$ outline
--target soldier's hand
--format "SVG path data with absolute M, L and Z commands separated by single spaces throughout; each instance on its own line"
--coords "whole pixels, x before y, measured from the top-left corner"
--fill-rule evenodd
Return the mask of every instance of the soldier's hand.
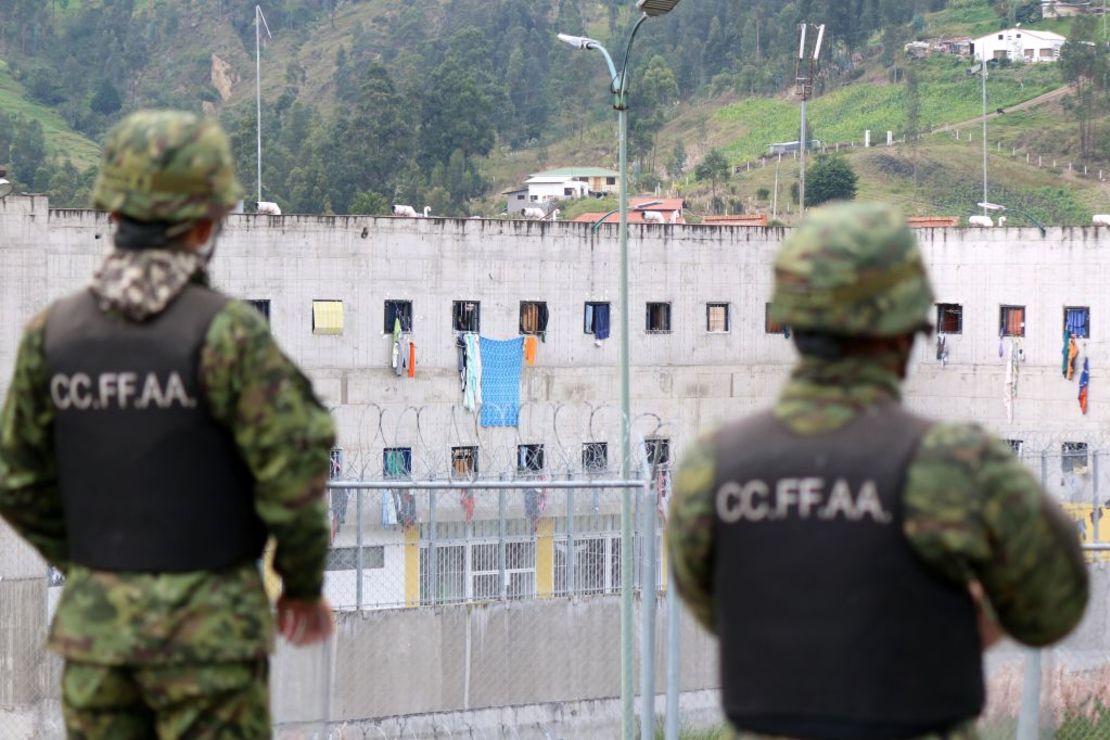
M 985 595 L 981 584 L 977 581 L 973 581 L 967 584 L 975 606 L 980 637 L 983 649 L 988 649 L 1001 640 L 1004 633 L 995 618 L 990 607 L 989 602 Z
M 334 619 L 330 605 L 324 597 L 310 601 L 288 599 L 282 596 L 277 604 L 278 631 L 290 643 L 296 646 L 312 645 L 327 639 L 334 631 Z

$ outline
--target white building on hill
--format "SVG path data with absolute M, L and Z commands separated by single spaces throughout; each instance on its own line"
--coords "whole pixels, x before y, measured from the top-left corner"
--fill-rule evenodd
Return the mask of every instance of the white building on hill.
M 1036 31 L 1019 27 L 993 32 L 974 40 L 972 53 L 975 59 L 999 60 L 1008 59 L 1012 62 L 1053 62 L 1059 59 L 1060 51 L 1067 39 L 1062 35 L 1047 31 Z

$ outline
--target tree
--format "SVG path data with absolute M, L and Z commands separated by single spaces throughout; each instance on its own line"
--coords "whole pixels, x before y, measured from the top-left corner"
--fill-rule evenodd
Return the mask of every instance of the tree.
M 917 69 L 911 65 L 905 76 L 905 109 L 906 115 L 905 134 L 910 150 L 913 163 L 913 177 L 915 190 L 917 186 L 917 177 L 919 142 L 921 131 L 920 115 L 921 111 L 921 99 Z
M 108 79 L 103 79 L 90 102 L 90 108 L 95 112 L 105 115 L 110 115 L 120 110 L 122 106 L 122 101 L 119 92 L 116 88 Z
M 672 179 L 677 179 L 682 175 L 685 169 L 687 156 L 683 142 L 680 139 L 675 142 L 670 160 L 668 161 L 667 168 L 668 173 Z
M 1107 76 L 1110 71 L 1106 45 L 1099 40 L 1096 19 L 1092 16 L 1083 16 L 1076 19 L 1072 27 L 1071 36 L 1061 49 L 1059 64 L 1064 79 L 1073 86 L 1074 93 L 1065 99 L 1065 108 L 1073 114 L 1078 125 L 1079 131 L 1081 154 L 1084 159 L 1089 158 L 1096 120 L 1100 112 L 1106 106 Z
M 711 184 L 712 197 L 716 197 L 717 187 L 728 180 L 731 175 L 731 169 L 727 160 L 721 151 L 714 148 L 709 151 L 695 169 L 695 177 L 699 180 L 708 180 Z
M 421 109 L 420 147 L 419 158 L 421 165 L 429 169 L 437 162 L 445 162 L 456 149 L 461 149 L 465 156 L 485 156 L 494 144 L 494 129 L 491 110 L 493 101 L 488 89 L 472 67 L 466 66 L 453 56 L 449 56 L 428 75 L 424 88 Z
M 387 199 L 382 195 L 376 192 L 360 191 L 352 199 L 348 210 L 352 214 L 381 215 L 388 215 L 392 213 L 391 205 Z
M 36 182 L 36 175 L 46 162 L 46 152 L 44 131 L 39 121 L 18 116 L 15 123 L 11 145 L 11 153 L 12 175 L 31 189 L 38 187 L 40 183 Z M 44 187 L 47 183 L 41 183 Z
M 832 155 L 819 155 L 807 174 L 805 201 L 806 207 L 813 207 L 829 201 L 838 200 L 852 200 L 856 197 L 858 177 L 848 162 L 842 156 Z

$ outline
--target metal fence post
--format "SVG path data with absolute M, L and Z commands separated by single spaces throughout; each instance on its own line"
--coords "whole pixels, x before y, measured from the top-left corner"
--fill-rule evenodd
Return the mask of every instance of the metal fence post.
M 1040 735 L 1040 712 L 1042 657 L 1039 648 L 1024 648 L 1024 669 L 1021 701 L 1016 736 L 1017 740 L 1036 740 Z M 1041 470 L 1040 481 L 1043 489 L 1047 482 L 1047 454 L 1041 451 Z
M 428 543 L 427 552 L 428 562 L 427 571 L 429 600 L 432 605 L 437 604 L 438 584 L 438 564 L 436 554 L 436 511 L 437 491 L 431 490 L 429 494 L 429 518 L 427 539 Z
M 576 555 L 574 535 L 574 493 L 575 489 L 571 488 L 566 492 L 566 553 L 565 564 L 566 592 L 571 595 L 576 594 Z M 572 473 L 568 471 L 568 481 L 573 478 Z
M 1101 507 L 1099 497 L 1099 481 L 1098 450 L 1092 452 L 1092 515 L 1093 537 L 1092 541 L 1095 543 L 1100 543 L 1100 533 Z
M 667 610 L 666 703 L 664 740 L 679 740 L 679 711 L 681 647 L 680 636 L 680 607 L 674 580 L 674 572 L 672 567 L 667 582 L 666 596 Z
M 642 544 L 641 595 L 642 622 L 641 627 L 641 740 L 653 740 L 655 733 L 655 624 L 656 597 L 655 570 L 655 502 L 651 500 L 654 490 L 650 476 L 641 490 L 641 537 Z
M 506 559 L 506 530 L 507 526 L 506 517 L 506 489 L 499 489 L 498 496 L 498 566 L 499 588 L 499 597 L 503 599 L 507 598 Z
M 363 570 L 364 566 L 363 557 L 363 489 L 356 489 L 356 515 L 357 519 L 356 536 L 356 610 L 361 610 L 363 602 Z

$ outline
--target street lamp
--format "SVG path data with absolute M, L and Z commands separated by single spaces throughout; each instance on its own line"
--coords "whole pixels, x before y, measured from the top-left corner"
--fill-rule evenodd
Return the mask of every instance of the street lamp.
M 1012 210 L 1024 216 L 1038 227 L 1043 238 L 1046 236 L 1046 227 L 1036 218 L 1027 212 L 1015 207 L 1009 207 L 1002 205 L 984 201 L 976 204 L 986 211 L 993 211 L 1004 212 Z
M 629 346 L 628 263 L 627 77 L 631 46 L 640 27 L 648 18 L 664 15 L 674 9 L 681 0 L 637 0 L 636 8 L 641 14 L 630 31 L 619 73 L 610 54 L 599 41 L 586 37 L 558 34 L 558 39 L 579 49 L 595 49 L 603 54 L 610 77 L 609 90 L 613 97 L 613 107 L 618 113 L 619 147 L 618 151 L 620 183 L 619 206 L 619 233 L 621 341 L 620 352 L 621 424 L 621 475 L 626 482 L 631 476 L 631 434 Z M 633 662 L 632 657 L 633 613 L 632 575 L 634 566 L 632 542 L 633 538 L 631 489 L 625 488 L 622 493 L 621 604 L 621 675 L 622 735 L 628 740 L 634 736 Z M 645 737 L 651 737 L 655 728 L 653 723 L 642 728 Z M 654 701 L 654 687 L 645 700 Z M 649 589 L 654 597 L 654 583 Z M 648 536 L 649 540 L 654 544 L 654 536 Z

